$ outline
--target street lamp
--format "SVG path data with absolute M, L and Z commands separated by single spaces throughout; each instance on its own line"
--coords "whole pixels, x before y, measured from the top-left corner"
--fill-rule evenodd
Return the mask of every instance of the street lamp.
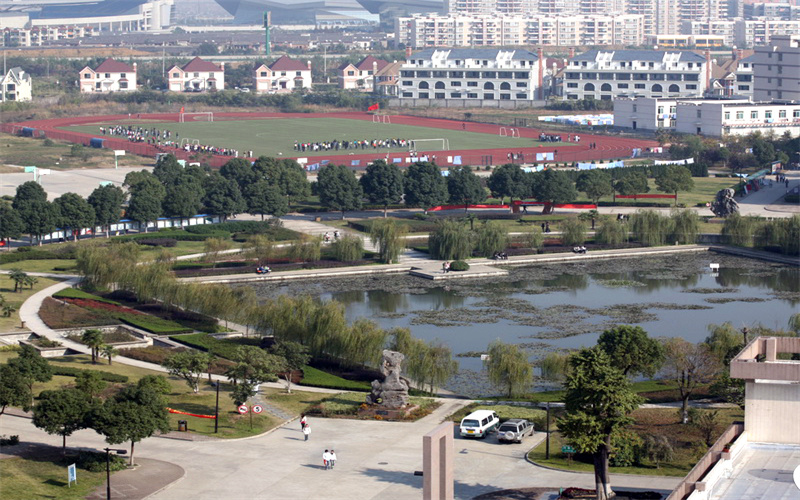
M 110 473 L 110 453 L 114 452 L 119 455 L 123 455 L 127 453 L 127 450 L 123 449 L 117 449 L 103 448 L 106 453 L 107 475 L 107 500 L 111 499 Z
M 217 433 L 218 431 L 218 423 L 219 417 L 218 419 L 219 401 L 219 391 L 221 383 L 218 379 L 214 383 L 216 387 L 216 396 L 215 419 L 215 428 L 214 432 Z

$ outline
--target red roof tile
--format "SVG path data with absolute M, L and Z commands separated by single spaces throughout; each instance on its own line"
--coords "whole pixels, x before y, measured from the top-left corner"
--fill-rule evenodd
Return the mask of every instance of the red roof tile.
M 387 61 L 378 59 L 370 55 L 361 60 L 361 61 L 354 66 L 361 71 L 369 71 L 373 69 L 373 63 L 377 63 L 377 70 L 379 70 L 391 63 Z
M 205 61 L 198 57 L 196 57 L 188 63 L 182 67 L 182 70 L 188 72 L 211 71 L 222 71 L 221 67 L 209 61 Z
M 117 61 L 112 58 L 108 58 L 96 68 L 94 70 L 95 72 L 100 73 L 115 73 L 132 72 L 134 71 L 133 67 L 121 62 Z
M 300 61 L 292 59 L 284 55 L 278 59 L 267 67 L 273 71 L 299 71 L 308 70 L 308 66 Z

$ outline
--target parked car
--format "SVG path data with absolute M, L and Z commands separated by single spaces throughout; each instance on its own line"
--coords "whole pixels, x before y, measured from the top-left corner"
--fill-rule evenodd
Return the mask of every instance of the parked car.
M 532 423 L 525 419 L 510 419 L 500 425 L 497 432 L 498 442 L 514 442 L 521 443 L 524 437 L 534 433 L 534 427 Z
M 485 438 L 487 434 L 497 429 L 500 422 L 496 413 L 491 410 L 477 410 L 464 417 L 460 424 L 460 435 L 463 437 L 472 437 Z

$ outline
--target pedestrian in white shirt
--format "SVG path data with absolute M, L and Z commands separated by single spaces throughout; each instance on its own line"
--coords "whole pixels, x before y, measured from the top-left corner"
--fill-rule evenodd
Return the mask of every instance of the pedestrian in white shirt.
M 310 434 L 310 426 L 311 425 L 307 424 L 303 427 L 304 440 L 307 441 L 308 441 Z
M 328 462 L 330 469 L 334 468 L 337 457 L 334 450 L 332 449 L 331 449 L 328 456 Z
M 322 457 L 323 459 L 324 468 L 327 470 L 331 468 L 332 468 L 329 450 L 326 449 L 323 453 Z

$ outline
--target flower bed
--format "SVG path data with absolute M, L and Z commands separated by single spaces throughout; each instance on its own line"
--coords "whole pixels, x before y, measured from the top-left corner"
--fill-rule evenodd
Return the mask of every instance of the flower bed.
M 131 308 L 125 306 L 112 304 L 107 302 L 103 302 L 91 299 L 71 298 L 65 298 L 64 301 L 83 308 L 106 311 L 116 314 L 122 313 L 125 314 L 142 315 L 143 313 Z

